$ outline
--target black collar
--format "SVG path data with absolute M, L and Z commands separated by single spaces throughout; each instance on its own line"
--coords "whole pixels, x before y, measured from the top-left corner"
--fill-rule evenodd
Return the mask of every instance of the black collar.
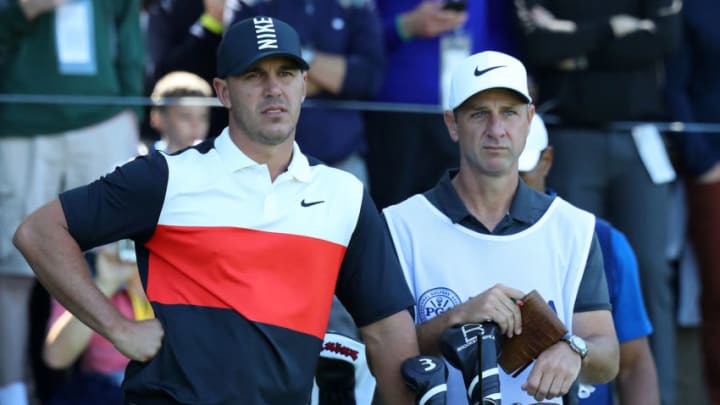
M 434 187 L 423 194 L 430 202 L 453 222 L 475 228 L 472 224 L 481 225 L 465 206 L 451 181 L 457 175 L 458 169 L 448 171 Z M 549 207 L 553 197 L 538 192 L 532 189 L 519 178 L 517 188 L 507 215 L 508 219 L 513 223 L 512 229 L 524 229 L 537 222 Z M 500 233 L 505 233 L 501 229 Z

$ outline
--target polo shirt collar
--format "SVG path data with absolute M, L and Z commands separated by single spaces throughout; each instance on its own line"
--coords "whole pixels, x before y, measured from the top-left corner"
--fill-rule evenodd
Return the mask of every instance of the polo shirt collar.
M 457 191 L 452 184 L 451 181 L 459 171 L 455 169 L 447 172 L 434 188 L 428 191 L 426 195 L 430 201 L 454 223 L 459 223 L 472 215 L 466 208 Z M 512 201 L 508 214 L 513 220 L 525 223 L 532 223 L 536 221 L 538 216 L 538 212 L 543 213 L 542 204 L 536 197 L 532 189 L 519 178 L 518 187 Z
M 443 176 L 434 188 L 426 192 L 426 196 L 442 213 L 450 218 L 453 223 L 458 223 L 470 214 L 464 205 L 459 195 L 451 183 L 452 177 L 453 179 L 459 170 L 450 170 Z
M 248 168 L 261 165 L 248 156 L 238 147 L 233 142 L 229 134 L 229 129 L 227 126 L 215 139 L 214 146 L 224 166 L 232 173 Z M 307 158 L 301 151 L 296 142 L 294 142 L 292 156 L 291 160 L 286 172 L 299 181 L 304 182 L 309 182 L 312 176 L 309 163 Z
M 536 222 L 545 210 L 537 196 L 542 195 L 536 192 L 528 186 L 520 178 L 518 181 L 518 186 L 509 211 L 510 216 L 517 221 L 530 224 Z

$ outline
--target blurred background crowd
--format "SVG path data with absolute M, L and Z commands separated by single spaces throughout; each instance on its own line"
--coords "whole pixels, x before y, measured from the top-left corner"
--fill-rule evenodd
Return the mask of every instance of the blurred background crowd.
M 216 49 L 227 26 L 259 13 L 282 19 L 299 31 L 308 70 L 308 95 L 297 129 L 297 142 L 305 153 L 353 174 L 365 183 L 379 209 L 431 188 L 457 161 L 458 148 L 449 137 L 441 116 L 451 68 L 470 53 L 493 49 L 516 56 L 528 67 L 536 109 L 543 115 L 554 154 L 554 167 L 546 183 L 564 199 L 607 220 L 625 234 L 636 256 L 641 293 L 652 327 L 649 338 L 663 405 L 720 403 L 720 311 L 720 207 L 720 24 L 720 3 L 715 0 L 613 0 L 589 2 L 545 0 L 0 0 L 0 405 L 79 403 L 72 400 L 75 384 L 93 385 L 102 404 L 119 395 L 118 381 L 127 362 L 50 298 L 10 241 L 22 217 L 66 190 L 92 181 L 124 161 L 155 148 L 171 153 L 218 134 L 227 125 L 227 114 L 212 95 Z M 99 286 L 131 318 L 153 316 L 133 271 L 133 249 L 122 242 L 87 253 Z

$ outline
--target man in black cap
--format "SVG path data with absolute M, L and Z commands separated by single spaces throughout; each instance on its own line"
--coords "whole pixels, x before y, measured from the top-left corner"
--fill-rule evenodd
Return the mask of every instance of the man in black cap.
M 305 404 L 309 399 L 315 367 L 328 320 L 333 293 L 337 295 L 359 325 L 381 394 L 387 404 L 412 403 L 412 394 L 404 386 L 399 369 L 402 361 L 419 353 L 412 319 L 407 310 L 413 303 L 383 223 L 361 183 L 350 174 L 327 167 L 304 155 L 293 140 L 301 104 L 305 96 L 307 75 L 296 32 L 280 20 L 260 16 L 237 23 L 228 30 L 218 50 L 218 77 L 213 81 L 218 98 L 229 111 L 229 126 L 217 137 L 170 156 L 158 151 L 122 166 L 96 182 L 65 193 L 29 216 L 17 230 L 14 241 L 47 288 L 64 306 L 131 358 L 123 384 L 126 404 Z M 123 238 L 134 239 L 142 282 L 157 318 L 141 322 L 125 319 L 94 285 L 81 255 L 83 250 Z

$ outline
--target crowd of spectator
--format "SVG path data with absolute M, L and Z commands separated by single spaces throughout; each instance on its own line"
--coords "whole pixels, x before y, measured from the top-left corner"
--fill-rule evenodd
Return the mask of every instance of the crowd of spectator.
M 178 101 L 182 97 L 210 99 L 217 70 L 216 51 L 228 27 L 250 16 L 265 15 L 284 20 L 297 30 L 308 70 L 307 100 L 319 103 L 303 106 L 295 137 L 303 152 L 359 178 L 380 210 L 430 189 L 462 160 L 457 142 L 449 135 L 441 112 L 448 106 L 450 72 L 467 56 L 491 49 L 517 57 L 527 67 L 534 106 L 546 117 L 547 131 L 536 165 L 550 146 L 553 171 L 547 170 L 547 186 L 572 204 L 608 221 L 601 240 L 619 242 L 633 264 L 637 257 L 637 289 L 649 320 L 641 335 L 649 343 L 659 396 L 635 403 L 627 385 L 618 387 L 621 403 L 678 405 L 676 343 L 677 281 L 674 264 L 664 251 L 669 238 L 672 185 L 683 184 L 688 210 L 688 239 L 696 254 L 700 279 L 701 341 L 708 394 L 713 404 L 720 404 L 720 352 L 714 343 L 720 335 L 720 318 L 714 309 L 720 296 L 720 260 L 715 248 L 720 240 L 720 219 L 716 203 L 720 197 L 720 132 L 662 132 L 657 122 L 720 123 L 720 82 L 714 69 L 720 59 L 720 28 L 712 19 L 720 13 L 720 6 L 712 0 L 619 0 L 577 3 L 558 0 L 474 0 L 450 2 L 439 0 L 87 0 L 0 0 L 0 97 L 0 138 L 0 405 L 92 403 L 78 400 L 67 369 L 117 390 L 122 362 L 112 355 L 112 370 L 102 363 L 103 338 L 71 323 L 75 319 L 47 294 L 11 240 L 23 217 L 67 190 L 92 181 L 145 148 L 173 153 L 219 135 L 228 124 L 227 109 Z M 96 278 L 123 307 L 128 318 L 143 319 L 141 280 L 107 278 L 109 263 L 122 263 L 117 246 L 111 245 L 88 259 L 98 261 Z M 330 329 L 361 349 L 365 348 L 346 310 L 335 299 Z M 70 355 L 58 354 L 66 336 L 80 336 Z M 106 102 L 102 97 L 140 99 L 143 95 L 157 104 Z M 365 110 L 332 105 L 344 101 L 363 101 Z M 16 95 L 37 95 L 41 101 L 12 100 Z M 365 365 L 352 364 L 352 376 Z

